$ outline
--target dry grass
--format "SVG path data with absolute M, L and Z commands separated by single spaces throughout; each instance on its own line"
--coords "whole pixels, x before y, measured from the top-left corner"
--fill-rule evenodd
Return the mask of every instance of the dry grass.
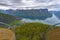
M 0 28 L 0 40 L 14 40 L 14 34 L 11 30 L 4 28 Z
M 46 40 L 60 40 L 60 28 L 56 28 L 49 30 L 46 34 Z

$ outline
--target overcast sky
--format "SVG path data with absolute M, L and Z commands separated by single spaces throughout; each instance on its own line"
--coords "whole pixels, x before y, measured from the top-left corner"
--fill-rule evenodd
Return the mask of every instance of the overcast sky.
M 31 9 L 35 9 L 44 8 L 42 9 L 47 8 L 50 10 L 60 10 L 60 0 L 0 0 L 0 9 L 28 9 L 26 8 Z

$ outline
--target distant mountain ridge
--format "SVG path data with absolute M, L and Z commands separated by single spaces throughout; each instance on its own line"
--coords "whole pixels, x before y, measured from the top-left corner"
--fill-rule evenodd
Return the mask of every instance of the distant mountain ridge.
M 52 14 L 55 14 L 60 20 L 60 11 L 48 11 Z
M 18 9 L 14 10 L 11 9 L 7 10 L 0 10 L 0 12 L 6 14 L 13 15 L 19 18 L 23 18 L 36 19 L 45 20 L 47 18 L 52 17 L 52 13 L 51 15 L 48 11 L 48 9 L 37 9 L 25 10 L 20 10 Z

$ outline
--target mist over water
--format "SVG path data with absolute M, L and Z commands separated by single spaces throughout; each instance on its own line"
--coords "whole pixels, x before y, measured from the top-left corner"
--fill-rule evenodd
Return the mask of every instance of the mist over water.
M 31 22 L 39 22 L 52 25 L 59 23 L 60 23 L 60 19 L 56 16 L 53 14 L 52 13 L 53 16 L 44 20 L 40 20 L 36 19 L 35 20 L 23 18 L 21 21 L 24 22 L 28 22 L 26 23 Z

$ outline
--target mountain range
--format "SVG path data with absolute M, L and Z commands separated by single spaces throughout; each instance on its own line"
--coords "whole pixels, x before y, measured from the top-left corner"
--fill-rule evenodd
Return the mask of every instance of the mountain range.
M 49 24 L 53 24 L 51 25 L 58 23 L 60 23 L 59 19 L 60 21 L 60 11 L 48 11 L 48 9 L 38 9 L 26 10 L 22 10 L 18 9 L 14 10 L 10 9 L 6 10 L 1 10 L 0 8 L 0 22 L 11 23 L 11 22 L 19 19 L 19 20 L 22 19 L 22 21 L 29 22 L 30 21 L 31 22 L 41 22 Z M 34 21 L 32 21 L 32 20 L 33 20 Z
M 21 19 L 22 18 L 32 19 L 36 19 L 45 20 L 47 18 L 52 17 L 52 14 L 47 10 L 49 9 L 37 9 L 25 10 L 21 9 L 23 10 L 18 9 L 14 10 L 10 9 L 6 10 L 0 10 L 1 13 L 12 15 L 16 16 L 16 17 Z
M 60 20 L 60 11 L 50 11 L 48 12 L 57 16 L 57 18 L 59 18 Z

